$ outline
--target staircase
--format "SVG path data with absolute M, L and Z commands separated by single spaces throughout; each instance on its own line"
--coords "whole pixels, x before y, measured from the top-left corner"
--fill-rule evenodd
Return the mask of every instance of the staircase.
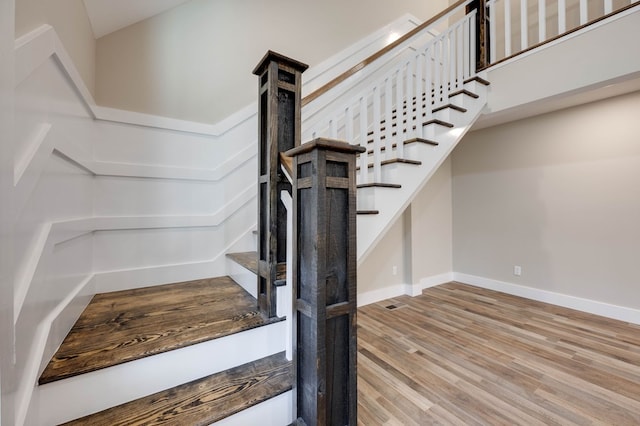
M 257 310 L 257 254 L 253 252 L 228 253 L 228 276 L 96 295 L 85 310 L 40 377 L 38 399 L 39 424 L 108 425 L 226 425 L 284 425 L 293 422 L 293 404 L 290 335 L 291 326 L 282 307 L 287 305 L 287 288 L 278 292 L 279 317 L 268 318 Z M 378 72 L 348 88 L 338 85 L 332 90 L 339 92 L 324 94 L 303 112 L 303 141 L 320 136 L 345 140 L 368 147 L 358 160 L 358 261 L 363 260 L 448 156 L 481 113 L 486 102 L 489 83 L 472 70 L 474 45 L 461 36 L 470 33 L 474 14 L 470 14 L 437 37 L 430 36 L 425 44 L 405 49 Z M 279 272 L 281 281 L 286 275 L 285 270 Z

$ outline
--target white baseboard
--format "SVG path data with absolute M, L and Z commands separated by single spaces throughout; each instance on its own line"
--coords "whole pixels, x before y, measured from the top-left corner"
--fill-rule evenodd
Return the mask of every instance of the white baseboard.
M 577 310 L 593 314 L 626 322 L 640 325 L 640 310 L 626 307 L 619 306 L 597 301 L 558 293 L 515 284 L 491 279 L 477 276 L 454 272 L 452 275 L 455 281 L 468 284 L 487 289 L 503 292 L 508 294 Z
M 433 287 L 453 281 L 454 277 L 452 272 L 445 273 L 433 276 L 422 278 L 419 281 L 419 294 L 421 294 L 422 290 Z
M 421 278 L 417 284 L 398 284 L 371 291 L 359 293 L 357 303 L 358 307 L 363 306 L 399 296 L 406 295 L 414 297 L 420 295 L 424 289 L 432 287 L 449 282 L 453 280 L 453 273 L 445 273 L 437 275 Z

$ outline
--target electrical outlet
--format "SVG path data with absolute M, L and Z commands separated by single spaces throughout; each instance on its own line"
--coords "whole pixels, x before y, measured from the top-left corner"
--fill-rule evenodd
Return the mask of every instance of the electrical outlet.
M 392 268 L 392 275 L 395 275 L 393 276 L 397 275 L 397 266 L 394 265 Z
M 522 270 L 521 266 L 517 265 L 515 265 L 513 269 L 513 274 L 516 276 L 521 276 L 522 272 Z

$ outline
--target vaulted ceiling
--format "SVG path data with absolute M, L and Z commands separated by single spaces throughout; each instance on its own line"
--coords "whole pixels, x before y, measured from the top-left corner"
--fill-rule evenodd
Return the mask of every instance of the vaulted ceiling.
M 115 31 L 137 22 L 148 18 L 184 3 L 189 0 L 84 0 L 86 10 L 96 39 Z

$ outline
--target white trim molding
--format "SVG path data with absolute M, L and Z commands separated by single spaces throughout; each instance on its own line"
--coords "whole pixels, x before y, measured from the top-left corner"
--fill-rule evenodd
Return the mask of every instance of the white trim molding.
M 453 277 L 455 281 L 505 293 L 559 306 L 618 320 L 634 324 L 640 325 L 640 310 L 606 303 L 602 302 L 530 287 L 462 273 L 454 272 Z
M 422 278 L 415 284 L 398 284 L 375 290 L 359 293 L 357 299 L 357 303 L 358 307 L 405 295 L 413 297 L 421 295 L 423 290 L 432 287 L 453 281 L 453 273 L 449 272 Z

